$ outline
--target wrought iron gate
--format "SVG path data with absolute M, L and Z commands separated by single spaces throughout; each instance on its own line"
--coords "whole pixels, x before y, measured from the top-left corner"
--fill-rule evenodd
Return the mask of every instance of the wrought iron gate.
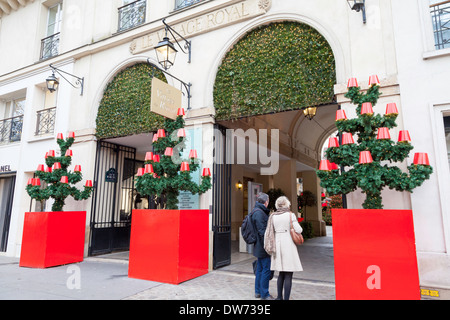
M 213 230 L 214 234 L 213 241 L 213 268 L 216 269 L 231 264 L 231 163 L 227 157 L 227 142 L 225 128 L 216 125 L 214 140 L 214 156 L 213 193 Z
M 91 230 L 89 252 L 89 256 L 108 253 L 121 250 L 128 250 L 129 246 L 131 226 L 131 213 L 135 197 L 134 178 L 137 169 L 136 162 L 136 148 L 118 145 L 103 141 L 99 141 L 97 147 L 95 174 L 95 190 L 93 195 L 90 226 Z

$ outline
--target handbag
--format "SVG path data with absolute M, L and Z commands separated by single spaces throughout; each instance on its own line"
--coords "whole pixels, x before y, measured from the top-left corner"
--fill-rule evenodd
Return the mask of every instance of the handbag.
M 290 233 L 293 241 L 296 245 L 300 245 L 304 243 L 304 239 L 302 235 L 303 234 L 296 233 L 295 229 L 293 227 L 292 220 L 292 216 L 290 219 Z

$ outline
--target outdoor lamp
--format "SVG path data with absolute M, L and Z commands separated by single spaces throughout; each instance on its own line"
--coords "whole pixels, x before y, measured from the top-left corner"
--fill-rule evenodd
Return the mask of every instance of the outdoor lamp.
M 303 110 L 304 114 L 307 119 L 311 120 L 316 116 L 317 108 L 318 107 L 308 107 L 304 109 Z
M 55 72 L 70 84 L 72 87 L 81 89 L 81 96 L 83 96 L 84 88 L 84 77 L 82 78 L 57 68 L 50 64 L 49 66 L 52 70 L 52 75 L 50 76 L 46 79 L 47 89 L 51 92 L 53 92 L 57 90 L 59 85 L 59 81 L 57 79 L 55 75 Z M 74 78 L 74 83 L 73 83 L 67 79 L 64 75 Z
M 362 11 L 363 19 L 363 23 L 366 23 L 366 17 L 365 4 L 365 0 L 347 0 L 348 3 L 351 9 L 357 11 L 355 12 L 359 12 Z
M 166 34 L 166 36 L 158 44 L 155 48 L 156 53 L 158 62 L 160 63 L 165 70 L 167 70 L 174 65 L 175 60 L 177 52 L 178 52 L 170 41 Z
M 59 83 L 59 82 L 55 76 L 54 71 L 51 76 L 49 76 L 46 80 L 47 85 L 47 89 L 51 92 L 53 92 L 57 90 Z
M 242 190 L 243 186 L 243 183 L 239 180 L 237 184 L 236 185 L 238 190 Z

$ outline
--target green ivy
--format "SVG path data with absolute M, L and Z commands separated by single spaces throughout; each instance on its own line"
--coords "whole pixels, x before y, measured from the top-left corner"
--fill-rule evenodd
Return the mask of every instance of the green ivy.
M 128 68 L 118 73 L 114 79 L 107 85 L 99 107 L 96 123 L 97 127 L 96 135 L 99 139 L 104 138 L 119 137 L 149 132 L 153 131 L 164 124 L 164 117 L 155 114 L 150 111 L 152 74 L 159 79 L 166 82 L 164 75 L 154 67 L 146 63 L 139 63 Z
M 332 50 L 326 40 L 314 29 L 307 25 L 294 22 L 281 22 L 263 26 L 250 32 L 229 51 L 223 61 L 217 73 L 214 90 L 214 102 L 217 120 L 225 120 L 290 110 L 296 110 L 311 106 L 332 103 L 334 96 L 334 86 L 336 77 L 335 62 Z

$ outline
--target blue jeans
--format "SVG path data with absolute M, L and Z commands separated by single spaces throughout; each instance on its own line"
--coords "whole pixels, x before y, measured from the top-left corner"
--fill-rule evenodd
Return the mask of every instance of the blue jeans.
M 265 258 L 258 258 L 257 261 L 256 275 L 255 284 L 255 294 L 260 294 L 262 299 L 268 296 L 269 296 L 269 284 L 271 273 L 270 266 L 271 268 L 271 259 L 272 258 L 269 257 Z

